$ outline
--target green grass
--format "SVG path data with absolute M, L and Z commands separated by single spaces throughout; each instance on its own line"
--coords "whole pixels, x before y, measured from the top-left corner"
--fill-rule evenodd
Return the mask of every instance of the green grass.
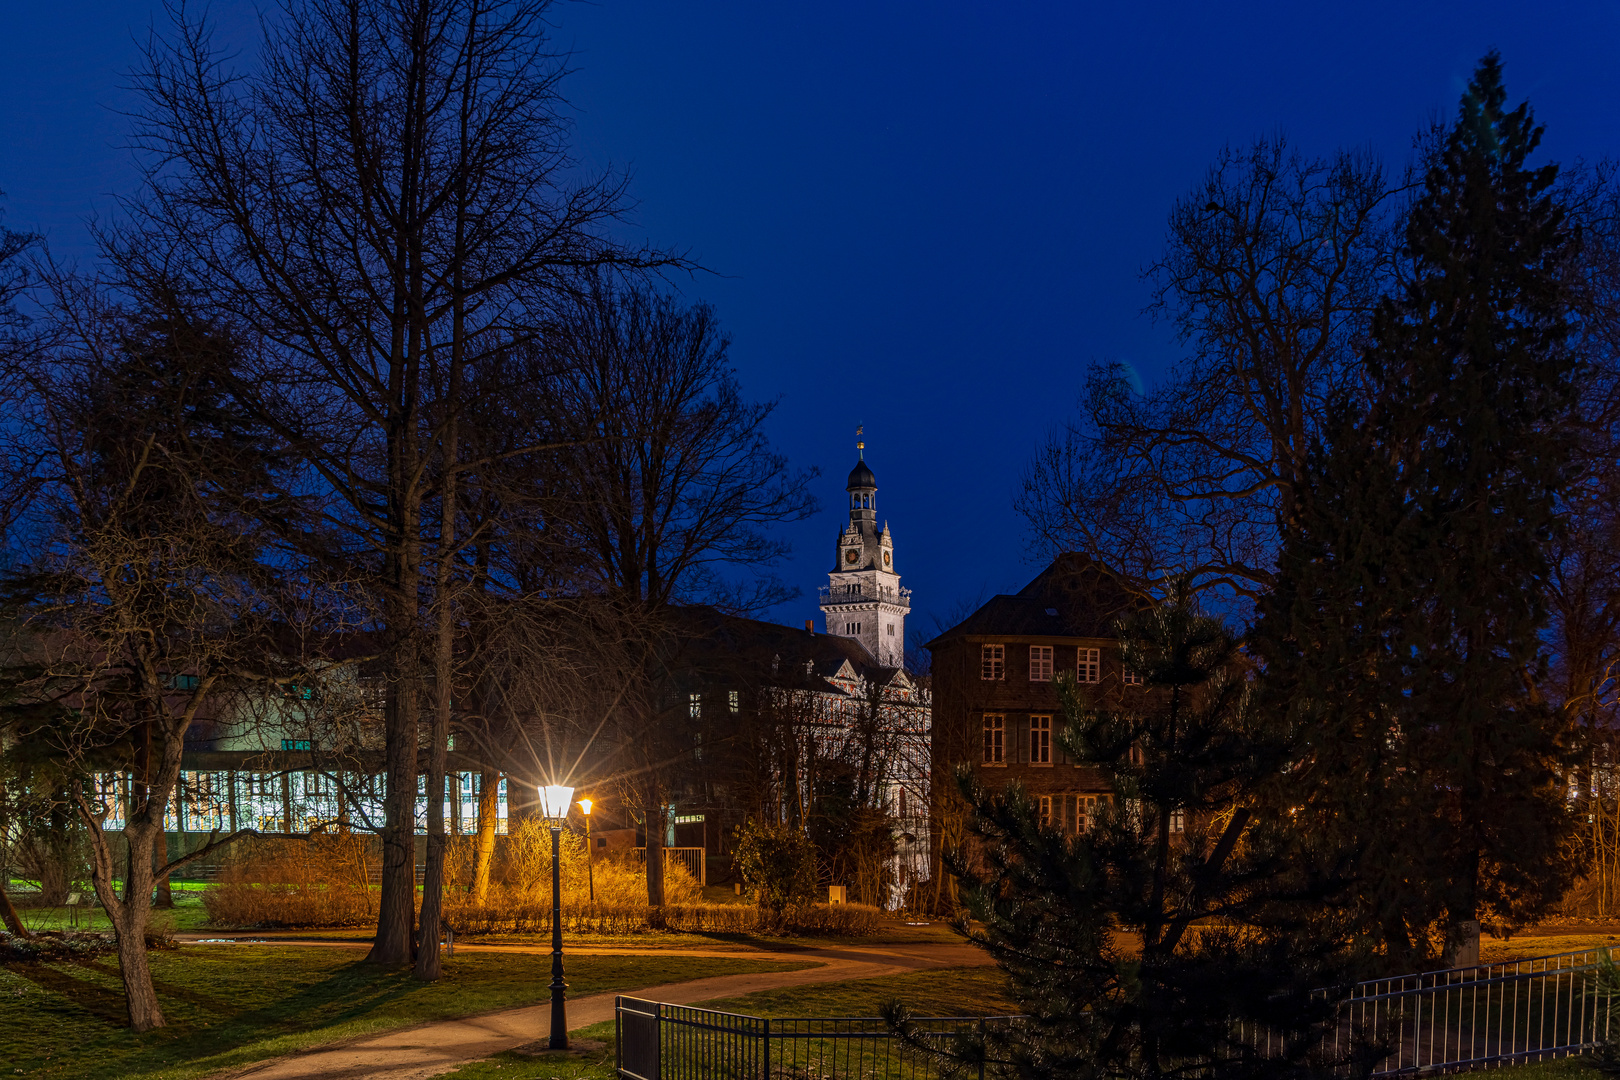
M 1000 970 L 991 966 L 934 969 L 873 978 L 784 988 L 701 1003 L 702 1007 L 759 1016 L 876 1016 L 881 1005 L 896 998 L 920 1016 L 958 1016 L 1003 1015 L 1018 1011 L 1007 995 L 1006 978 Z
M 408 973 L 367 967 L 355 950 L 263 946 L 188 946 L 152 955 L 154 978 L 170 1026 L 139 1036 L 127 1030 L 116 959 L 0 966 L 0 1063 L 27 1076 L 61 1078 L 110 1076 L 177 1080 L 390 1028 L 536 1003 L 547 998 L 550 960 L 545 955 L 464 953 L 446 961 L 446 978 L 430 985 L 416 982 Z M 787 970 L 800 966 L 739 958 L 579 956 L 569 962 L 570 994 L 578 996 L 738 972 Z
M 1493 1070 L 1491 1076 L 1501 1076 L 1505 1080 L 1603 1080 L 1604 1075 L 1595 1068 L 1587 1058 L 1576 1057 L 1558 1059 L 1546 1062 L 1514 1066 L 1499 1070 Z
M 994 967 L 965 967 L 928 970 L 898 975 L 794 987 L 702 1002 L 703 1007 L 760 1016 L 874 1016 L 882 1003 L 898 998 L 919 1015 L 974 1015 L 1012 1012 L 1003 975 Z M 573 1040 L 599 1040 L 602 1048 L 564 1056 L 511 1052 L 468 1064 L 450 1075 L 459 1080 L 614 1080 L 613 1022 L 606 1022 L 572 1032 Z

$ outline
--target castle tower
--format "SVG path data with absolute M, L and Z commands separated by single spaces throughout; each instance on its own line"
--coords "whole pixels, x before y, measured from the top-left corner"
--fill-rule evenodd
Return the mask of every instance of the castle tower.
M 864 442 L 857 441 L 859 461 L 848 477 L 849 522 L 839 537 L 829 584 L 819 591 L 826 633 L 858 639 L 882 666 L 901 667 L 904 655 L 904 622 L 910 606 L 910 590 L 902 588 L 895 568 L 892 538 L 886 522 L 881 532 L 877 529 L 875 476 L 864 461 Z

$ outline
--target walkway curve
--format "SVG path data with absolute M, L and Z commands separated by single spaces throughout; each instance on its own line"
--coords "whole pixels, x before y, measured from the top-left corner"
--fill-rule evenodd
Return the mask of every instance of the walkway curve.
M 339 1080 L 427 1080 L 470 1062 L 537 1041 L 549 1030 L 550 1004 L 545 1003 L 487 1014 L 401 1028 L 213 1074 L 214 1080 L 316 1080 L 323 1077 Z M 615 995 L 622 994 L 675 1003 L 693 1003 L 759 991 L 851 979 L 877 977 L 931 968 L 989 964 L 984 952 L 967 945 L 921 945 L 851 946 L 781 952 L 763 950 L 740 952 L 583 946 L 569 950 L 570 955 L 691 955 L 818 963 L 815 967 L 791 971 L 736 974 L 588 996 L 568 1002 L 569 1027 L 576 1029 L 612 1019 Z M 306 947 L 369 948 L 369 942 L 309 941 L 243 938 L 223 939 L 184 935 L 198 942 Z M 544 954 L 550 950 L 539 946 L 457 945 L 458 951 L 516 951 Z

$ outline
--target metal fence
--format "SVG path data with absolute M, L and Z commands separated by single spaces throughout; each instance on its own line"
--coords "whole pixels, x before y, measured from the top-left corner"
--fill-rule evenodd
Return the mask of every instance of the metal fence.
M 1339 1007 L 1339 1020 L 1327 1037 L 1335 1058 L 1368 1043 L 1387 1052 L 1372 1073 L 1379 1077 L 1487 1068 L 1579 1054 L 1620 1033 L 1620 1016 L 1610 1028 L 1620 981 L 1606 950 L 1599 949 L 1367 981 L 1356 985 Z M 620 997 L 616 1009 L 618 1075 L 624 1080 L 770 1080 L 812 1077 L 818 1080 L 929 1080 L 940 1071 L 931 1055 L 899 1040 L 881 1018 L 764 1018 Z M 955 1035 L 1017 1021 L 1016 1017 L 946 1017 L 915 1020 L 919 1035 L 943 1049 Z
M 897 1038 L 882 1018 L 765 1018 L 621 997 L 616 999 L 617 1075 L 626 1080 L 747 1080 L 859 1078 L 863 1080 L 929 1080 L 939 1074 L 935 1058 Z M 923 1041 L 943 1047 L 959 1034 L 983 1030 L 985 1025 L 1011 1022 L 1014 1018 L 945 1017 L 913 1019 L 914 1030 Z
M 1609 964 L 1607 950 L 1589 950 L 1362 982 L 1343 1003 L 1334 1040 L 1347 1046 L 1347 1039 L 1365 1038 L 1389 1051 L 1373 1073 L 1378 1076 L 1492 1067 L 1573 1055 L 1592 1048 L 1609 1037 L 1615 987 L 1599 976 Z

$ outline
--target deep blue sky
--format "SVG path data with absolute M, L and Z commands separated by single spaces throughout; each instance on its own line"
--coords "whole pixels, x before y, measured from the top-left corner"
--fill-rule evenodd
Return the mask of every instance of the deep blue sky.
M 1151 379 L 1177 356 L 1171 336 L 1139 313 L 1148 298 L 1138 270 L 1158 252 L 1167 210 L 1225 144 L 1283 131 L 1308 152 L 1365 145 L 1401 165 L 1416 129 L 1437 112 L 1450 116 L 1473 64 L 1492 45 L 1503 50 L 1510 95 L 1533 100 L 1553 158 L 1620 156 L 1620 6 L 1613 3 L 1095 4 L 826 3 L 813 5 L 607 0 L 559 7 L 559 40 L 577 52 L 570 87 L 584 162 L 632 169 L 639 227 L 651 242 L 684 249 L 725 276 L 682 285 L 689 296 L 714 302 L 735 340 L 734 357 L 750 395 L 780 400 L 771 435 L 795 464 L 821 467 L 822 515 L 790 531 L 796 554 L 783 571 L 806 595 L 772 614 L 790 624 L 809 617 L 831 561 L 856 422 L 865 422 L 868 453 L 920 629 L 965 598 L 1018 588 L 1032 573 L 1011 499 L 1022 466 L 1045 431 L 1071 412 L 1087 361 L 1124 357 Z M 8 5 L 0 80 L 0 177 L 11 226 L 44 230 L 60 253 L 84 253 L 84 221 L 132 183 L 120 86 L 157 3 L 55 0 Z M 251 40 L 254 5 L 215 0 L 225 37 Z

